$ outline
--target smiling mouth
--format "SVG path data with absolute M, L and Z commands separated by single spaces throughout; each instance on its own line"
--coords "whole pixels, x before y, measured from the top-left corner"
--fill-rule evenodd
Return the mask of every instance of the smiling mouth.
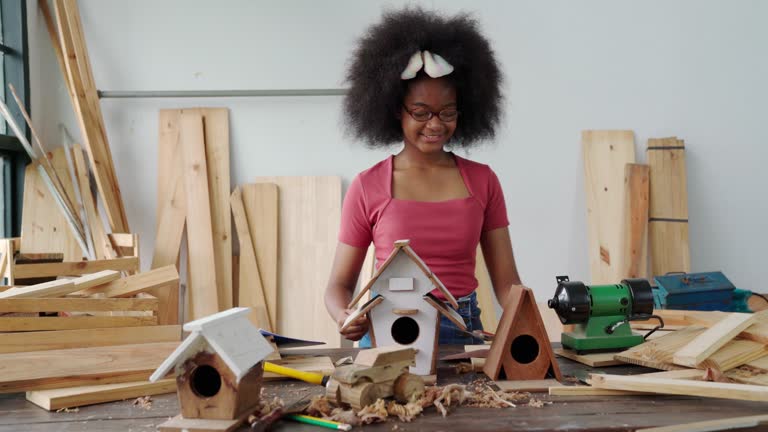
M 422 134 L 422 137 L 428 142 L 436 142 L 442 139 L 443 135 L 441 134 L 436 135 L 432 135 Z

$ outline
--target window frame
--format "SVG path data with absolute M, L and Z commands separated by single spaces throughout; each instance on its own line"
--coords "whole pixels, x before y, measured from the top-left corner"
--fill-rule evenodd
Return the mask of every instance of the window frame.
M 28 140 L 30 135 L 27 125 L 15 103 L 9 103 L 13 98 L 7 84 L 13 84 L 26 110 L 30 113 L 29 92 L 27 20 L 26 0 L 2 0 L 0 14 L 2 21 L 2 39 L 0 46 L 3 56 L 2 68 L 5 80 L 2 84 L 4 99 L 12 115 Z M 24 180 L 25 169 L 30 160 L 18 139 L 6 125 L 6 134 L 0 134 L 0 155 L 5 156 L 0 173 L 3 177 L 4 212 L 0 216 L 4 222 L 0 228 L 0 234 L 4 238 L 20 236 Z

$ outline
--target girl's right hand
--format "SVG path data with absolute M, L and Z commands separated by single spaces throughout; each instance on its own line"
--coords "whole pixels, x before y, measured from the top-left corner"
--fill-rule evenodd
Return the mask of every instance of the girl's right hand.
M 353 341 L 358 341 L 368 332 L 369 326 L 369 321 L 367 315 L 363 315 L 355 319 L 347 328 L 342 331 L 341 328 L 347 318 L 353 311 L 352 309 L 345 309 L 336 320 L 339 333 L 347 339 Z

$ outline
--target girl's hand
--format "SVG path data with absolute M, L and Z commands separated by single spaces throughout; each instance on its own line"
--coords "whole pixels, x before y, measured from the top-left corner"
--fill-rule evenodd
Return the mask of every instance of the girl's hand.
M 363 315 L 355 319 L 347 328 L 342 331 L 341 328 L 347 318 L 353 311 L 352 309 L 345 309 L 342 313 L 336 320 L 339 333 L 347 339 L 353 341 L 358 341 L 368 332 L 369 326 L 369 321 L 367 315 Z

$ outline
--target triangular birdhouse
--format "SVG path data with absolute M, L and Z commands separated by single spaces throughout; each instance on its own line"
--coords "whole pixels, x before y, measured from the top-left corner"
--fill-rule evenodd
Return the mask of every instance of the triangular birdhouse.
M 504 310 L 484 367 L 484 373 L 494 380 L 537 380 L 552 376 L 560 381 L 562 377 L 531 289 L 520 286 L 513 286 L 504 304 Z

